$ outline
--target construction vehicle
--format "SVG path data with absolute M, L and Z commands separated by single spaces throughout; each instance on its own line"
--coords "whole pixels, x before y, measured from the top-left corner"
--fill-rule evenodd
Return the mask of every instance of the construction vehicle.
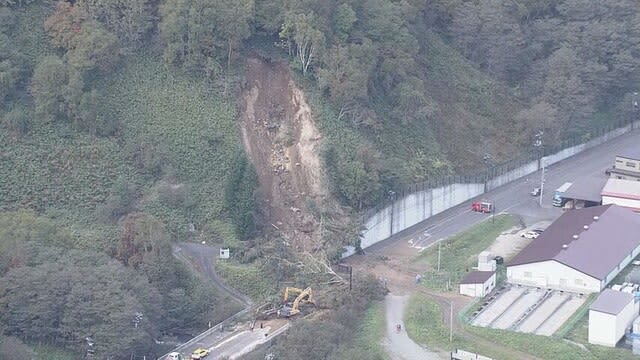
M 472 203 L 471 210 L 475 212 L 488 213 L 492 213 L 493 211 L 493 204 L 490 202 L 484 200 L 482 201 L 477 201 Z
M 296 315 L 300 312 L 300 306 L 304 304 L 311 304 L 315 305 L 313 298 L 313 293 L 311 288 L 309 287 L 303 290 L 298 288 L 289 287 L 285 288 L 283 304 L 277 311 L 277 317 L 290 317 Z M 298 295 L 293 302 L 289 302 L 289 294 L 298 294 Z
M 277 314 L 278 309 L 277 306 L 270 302 L 262 305 L 257 308 L 255 312 L 255 318 L 258 320 L 266 320 Z
M 552 205 L 556 207 L 560 207 L 564 205 L 563 203 L 564 201 L 563 196 L 566 191 L 571 187 L 572 183 L 568 182 L 566 182 L 555 191 L 553 197 Z

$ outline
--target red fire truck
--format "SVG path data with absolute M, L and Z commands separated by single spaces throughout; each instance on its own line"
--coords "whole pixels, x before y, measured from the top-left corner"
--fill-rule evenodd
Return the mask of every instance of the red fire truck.
M 493 204 L 490 202 L 484 200 L 482 201 L 477 201 L 472 203 L 471 210 L 476 212 L 487 213 L 492 213 L 493 211 Z

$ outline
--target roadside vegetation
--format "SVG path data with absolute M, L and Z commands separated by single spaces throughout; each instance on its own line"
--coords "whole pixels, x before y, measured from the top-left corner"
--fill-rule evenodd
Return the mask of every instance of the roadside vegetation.
M 488 219 L 460 234 L 450 237 L 439 245 L 434 245 L 412 260 L 415 264 L 427 264 L 431 270 L 423 274 L 422 280 L 424 285 L 431 289 L 443 291 L 457 291 L 458 285 L 464 275 L 477 265 L 477 255 L 489 247 L 501 233 L 511 228 L 519 221 L 514 215 L 504 214 Z M 438 257 L 440 257 L 440 270 L 438 273 Z

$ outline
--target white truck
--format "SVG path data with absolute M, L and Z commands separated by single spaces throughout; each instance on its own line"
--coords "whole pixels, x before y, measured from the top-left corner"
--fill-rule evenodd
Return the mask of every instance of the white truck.
M 563 194 L 569 189 L 572 184 L 573 183 L 567 182 L 561 186 L 557 189 L 555 191 L 553 196 L 552 205 L 557 207 L 561 207 L 563 204 Z

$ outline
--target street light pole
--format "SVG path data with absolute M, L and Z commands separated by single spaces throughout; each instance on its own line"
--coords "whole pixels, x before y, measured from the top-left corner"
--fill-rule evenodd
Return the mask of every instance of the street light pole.
M 483 161 L 485 165 L 486 169 L 486 174 L 484 188 L 484 193 L 488 192 L 489 188 L 488 183 L 489 185 L 490 174 L 491 160 L 491 156 L 488 152 L 483 155 Z
M 389 193 L 389 199 L 391 200 L 390 207 L 391 205 L 390 212 L 390 236 L 394 235 L 393 234 L 393 222 L 395 197 L 395 191 L 389 190 L 388 195 Z
M 541 172 L 540 196 L 539 201 L 540 206 L 542 206 L 544 186 L 545 169 L 544 154 L 544 147 L 543 138 L 544 132 L 540 130 L 535 136 L 534 148 L 535 147 L 539 149 L 539 161 Z
M 631 124 L 631 128 L 633 129 L 634 122 L 637 120 L 637 113 L 639 108 L 638 97 L 638 92 L 634 91 L 632 95 L 632 105 Z

